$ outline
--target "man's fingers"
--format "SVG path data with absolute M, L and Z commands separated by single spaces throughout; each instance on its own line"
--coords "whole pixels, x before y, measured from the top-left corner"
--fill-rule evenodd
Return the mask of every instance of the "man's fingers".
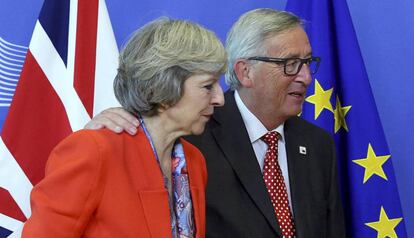
M 87 123 L 84 128 L 86 129 L 90 129 L 95 130 L 100 129 L 104 127 L 103 125 L 98 123 L 94 121 L 91 121 Z
M 119 108 L 110 108 L 102 112 L 102 114 L 108 114 L 108 117 L 114 120 L 116 119 L 114 118 L 111 117 L 115 115 L 121 117 L 128 122 L 136 127 L 140 126 L 138 125 L 140 124 L 138 119 L 133 115 L 122 108 L 118 107 Z M 117 122 L 116 120 L 115 122 Z
M 139 120 L 132 115 L 121 108 L 111 108 L 102 112 L 97 115 L 89 122 L 85 125 L 85 129 L 99 129 L 105 127 L 108 129 L 117 133 L 120 133 L 125 130 L 128 134 L 135 135 L 137 131 L 137 127 L 139 124 Z
M 119 133 L 123 131 L 123 128 L 116 123 L 110 119 L 100 114 L 94 117 L 92 121 L 88 122 L 85 126 L 85 129 L 90 129 L 94 130 L 99 129 L 106 127 L 108 129 L 117 133 Z

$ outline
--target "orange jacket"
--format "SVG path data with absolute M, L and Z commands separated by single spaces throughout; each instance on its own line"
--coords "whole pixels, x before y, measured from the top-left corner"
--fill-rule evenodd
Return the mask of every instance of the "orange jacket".
M 35 186 L 31 194 L 32 215 L 24 226 L 22 237 L 45 238 L 52 238 L 93 237 L 100 238 L 127 237 L 142 238 L 150 237 L 157 238 L 166 238 L 172 236 L 168 201 L 168 194 L 164 186 L 162 174 L 148 140 L 141 129 L 136 136 L 131 136 L 125 133 L 116 134 L 107 130 L 83 130 L 73 134 L 61 142 L 51 153 L 46 168 L 46 176 L 39 184 Z M 196 238 L 205 238 L 205 191 L 207 176 L 204 158 L 200 152 L 192 145 L 181 139 L 186 157 L 196 230 Z

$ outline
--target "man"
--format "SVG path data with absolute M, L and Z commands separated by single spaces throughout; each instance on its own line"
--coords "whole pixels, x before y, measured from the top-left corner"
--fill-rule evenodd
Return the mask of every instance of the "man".
M 226 82 L 232 89 L 225 94 L 226 103 L 223 107 L 216 110 L 201 136 L 188 137 L 188 140 L 198 147 L 205 156 L 208 170 L 208 183 L 206 197 L 206 205 L 207 237 L 252 237 L 256 238 L 285 237 L 321 238 L 326 237 L 345 237 L 345 231 L 343 215 L 337 183 L 337 172 L 334 143 L 331 137 L 321 129 L 297 117 L 301 111 L 307 88 L 311 82 L 311 74 L 316 72 L 320 59 L 312 56 L 312 50 L 300 19 L 290 13 L 268 9 L 258 9 L 243 14 L 230 30 L 226 42 L 229 66 L 226 76 Z M 137 123 L 134 117 L 119 109 L 110 109 L 97 117 L 86 126 L 91 129 L 105 126 L 119 133 L 124 129 L 134 135 Z M 275 144 L 269 144 L 269 134 Z M 270 172 L 269 167 L 277 167 Z

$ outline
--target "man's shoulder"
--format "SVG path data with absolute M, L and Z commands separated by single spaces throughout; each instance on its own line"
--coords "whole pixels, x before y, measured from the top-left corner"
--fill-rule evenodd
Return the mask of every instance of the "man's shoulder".
M 285 130 L 301 133 L 310 134 L 322 135 L 330 137 L 332 136 L 324 129 L 297 116 L 288 119 L 285 123 Z

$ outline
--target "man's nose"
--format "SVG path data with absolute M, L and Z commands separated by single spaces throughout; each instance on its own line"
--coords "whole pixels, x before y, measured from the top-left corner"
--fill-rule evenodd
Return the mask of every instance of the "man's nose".
M 310 85 L 310 84 L 312 80 L 312 76 L 311 71 L 308 64 L 303 64 L 303 65 L 300 70 L 298 74 L 297 75 L 296 80 L 303 82 L 306 86 Z

